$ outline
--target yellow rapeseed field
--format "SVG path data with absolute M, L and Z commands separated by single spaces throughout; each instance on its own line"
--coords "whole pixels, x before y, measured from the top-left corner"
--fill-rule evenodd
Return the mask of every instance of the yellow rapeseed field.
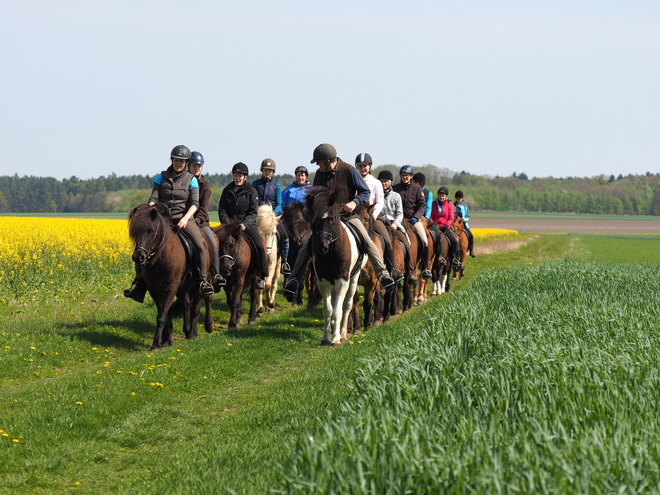
M 476 228 L 471 230 L 475 238 L 475 242 L 482 242 L 503 239 L 507 239 L 517 237 L 519 236 L 519 232 L 515 230 L 486 228 L 480 229 Z
M 128 236 L 127 220 L 41 218 L 25 217 L 0 217 L 0 283 L 7 278 L 16 281 L 32 276 L 31 283 L 38 282 L 33 277 L 38 277 L 40 282 L 56 277 L 63 272 L 78 272 L 82 274 L 90 271 L 105 271 L 130 262 L 132 246 Z

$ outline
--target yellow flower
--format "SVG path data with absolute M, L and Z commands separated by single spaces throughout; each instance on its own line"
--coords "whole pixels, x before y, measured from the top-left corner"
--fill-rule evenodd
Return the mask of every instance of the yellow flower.
M 227 343 L 228 346 L 232 346 L 234 344 L 230 343 Z
M 18 443 L 21 441 L 18 439 L 14 439 L 11 441 Z
M 84 403 L 80 401 L 78 401 L 77 400 L 76 405 L 81 405 Z

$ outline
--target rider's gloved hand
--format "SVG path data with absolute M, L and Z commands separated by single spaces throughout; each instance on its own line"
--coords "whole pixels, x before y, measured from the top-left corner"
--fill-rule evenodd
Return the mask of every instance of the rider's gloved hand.
M 410 219 L 409 217 L 409 222 L 413 225 L 415 225 L 417 223 L 418 219 L 415 217 L 411 217 Z

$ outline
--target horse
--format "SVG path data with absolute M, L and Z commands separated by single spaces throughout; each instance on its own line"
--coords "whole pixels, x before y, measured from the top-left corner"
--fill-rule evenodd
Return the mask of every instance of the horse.
M 151 349 L 158 349 L 172 344 L 172 319 L 183 314 L 183 330 L 186 338 L 191 339 L 197 336 L 197 324 L 199 317 L 202 297 L 198 294 L 199 278 L 192 274 L 198 269 L 187 267 L 186 253 L 181 240 L 172 228 L 169 208 L 160 202 L 151 206 L 141 203 L 130 210 L 128 220 L 129 235 L 135 246 L 132 256 L 136 269 L 136 276 L 144 279 L 148 290 L 157 307 L 156 329 Z M 204 297 L 206 311 L 204 325 L 206 332 L 210 334 L 213 330 L 211 307 L 212 296 Z M 206 250 L 201 256 L 207 256 L 211 248 L 204 237 Z
M 408 251 L 408 255 L 412 260 L 411 264 L 413 268 L 411 270 L 407 264 L 404 278 L 403 293 L 403 299 L 402 308 L 404 313 L 410 310 L 415 300 L 415 287 L 420 277 L 421 257 L 422 247 L 416 231 L 408 221 L 404 221 L 403 224 L 406 232 L 406 236 L 411 243 L 406 247 Z
M 454 272 L 452 280 L 458 280 L 464 278 L 464 269 L 468 251 L 469 240 L 465 228 L 465 222 L 463 218 L 457 217 L 451 227 L 458 241 L 459 246 L 460 258 L 462 269 L 457 271 L 454 267 Z
M 427 266 L 422 266 L 421 269 L 429 269 L 432 273 L 436 258 L 436 252 L 434 238 L 430 233 L 429 227 L 431 222 L 426 217 L 422 217 L 419 221 L 422 222 L 426 236 L 428 245 L 428 262 Z M 428 287 L 429 280 L 427 279 L 420 278 L 415 285 L 415 291 L 414 300 L 415 304 L 421 305 L 427 301 Z M 422 247 L 421 244 L 419 247 L 421 252 Z M 421 255 L 420 257 L 420 263 L 421 261 Z
M 266 283 L 265 291 L 258 291 L 258 297 L 257 316 L 262 315 L 264 306 L 263 303 L 263 293 L 267 293 L 267 313 L 273 313 L 275 306 L 275 296 L 277 291 L 280 272 L 282 262 L 281 255 L 278 248 L 279 246 L 277 234 L 277 218 L 270 204 L 266 204 L 258 207 L 256 223 L 264 239 L 264 244 L 267 254 L 269 274 L 265 281 Z
M 218 247 L 220 262 L 219 270 L 221 275 L 228 281 L 224 287 L 228 306 L 230 310 L 230 319 L 227 325 L 229 329 L 240 327 L 243 322 L 242 293 L 250 288 L 250 309 L 248 319 L 249 324 L 255 323 L 257 317 L 256 313 L 257 299 L 259 291 L 256 287 L 257 271 L 257 263 L 253 261 L 253 254 L 249 242 L 243 233 L 240 222 L 234 219 L 230 223 L 221 225 L 212 229 L 218 239 Z
M 310 232 L 309 228 L 301 231 L 296 227 L 296 222 L 304 217 L 303 208 L 304 210 L 304 203 L 292 203 L 284 206 L 282 215 L 280 220 L 288 231 L 290 240 L 289 261 L 292 266 L 294 265 L 300 250 L 310 236 Z M 303 269 L 299 275 L 299 280 L 305 280 L 305 284 L 309 295 L 315 288 L 314 278 L 310 269 L 311 261 Z M 296 305 L 302 305 L 302 294 L 303 286 L 299 283 L 298 288 L 293 304 Z
M 371 263 L 367 263 L 361 270 L 358 282 L 364 289 L 364 299 L 363 304 L 364 318 L 363 322 L 365 330 L 374 324 L 377 324 L 383 321 L 383 297 L 385 291 L 380 284 L 375 269 Z M 373 228 L 373 219 L 372 212 L 374 205 L 362 204 L 355 209 L 354 213 L 362 222 L 365 226 L 365 228 L 382 256 L 385 249 L 384 240 L 381 240 Z M 349 327 L 352 327 L 353 333 L 357 333 L 361 330 L 359 304 L 359 291 L 356 290 L 353 300 L 352 316 L 349 320 Z M 394 291 L 394 285 L 389 289 Z
M 451 267 L 449 259 L 449 249 L 450 247 L 448 238 L 442 232 L 440 237 L 435 244 L 436 252 L 435 260 L 432 271 L 433 275 L 433 288 L 431 296 L 435 296 L 440 295 L 448 291 L 448 278 L 451 272 Z
M 334 202 L 334 195 L 326 187 L 311 187 L 305 201 L 311 228 L 310 251 L 318 285 L 323 302 L 324 330 L 322 345 L 338 345 L 346 341 L 347 337 L 348 318 L 361 270 L 367 262 L 367 256 L 358 249 L 358 241 L 350 229 L 341 219 L 342 206 Z

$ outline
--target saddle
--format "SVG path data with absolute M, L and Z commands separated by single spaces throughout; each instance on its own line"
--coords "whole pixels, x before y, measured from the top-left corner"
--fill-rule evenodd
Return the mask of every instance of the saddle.
M 199 273 L 199 264 L 200 254 L 194 241 L 184 229 L 180 229 L 176 231 L 177 235 L 181 242 L 186 255 L 186 272 L 184 276 L 183 281 L 194 275 L 193 270 L 197 271 L 200 278 L 202 273 Z
M 347 218 L 342 217 L 341 221 L 346 226 L 356 239 L 357 246 L 360 254 L 358 261 L 355 265 L 350 275 L 352 277 L 361 271 L 362 262 L 367 252 L 367 246 L 366 241 L 359 230 L 349 222 Z

